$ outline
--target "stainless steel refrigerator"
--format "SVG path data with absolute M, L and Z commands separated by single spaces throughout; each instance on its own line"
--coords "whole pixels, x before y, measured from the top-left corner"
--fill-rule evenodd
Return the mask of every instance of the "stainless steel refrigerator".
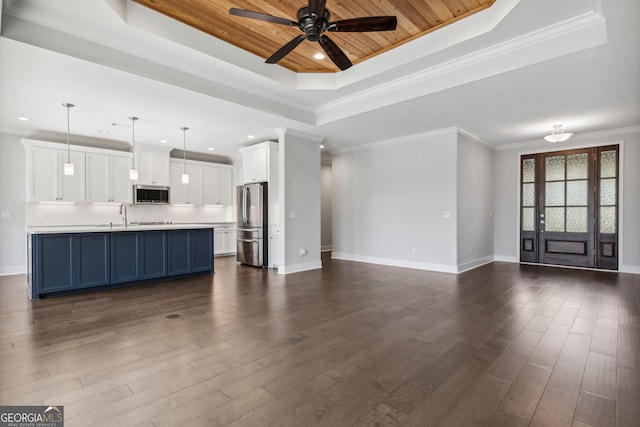
M 267 194 L 268 190 L 267 183 L 259 183 L 242 185 L 237 187 L 237 261 L 246 264 L 254 266 L 264 267 L 268 267 L 268 241 L 267 237 L 268 215 L 268 199 Z

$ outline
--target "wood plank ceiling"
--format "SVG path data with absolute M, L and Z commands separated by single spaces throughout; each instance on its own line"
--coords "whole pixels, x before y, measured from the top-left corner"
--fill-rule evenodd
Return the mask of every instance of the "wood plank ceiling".
M 353 65 L 490 7 L 496 0 L 328 0 L 326 6 L 331 13 L 331 21 L 372 16 L 396 16 L 398 21 L 397 30 L 388 32 L 346 33 L 331 32 L 326 34 L 346 53 Z M 133 0 L 140 4 L 266 59 L 282 46 L 302 33 L 296 28 L 229 15 L 229 9 L 233 7 L 264 13 L 296 21 L 296 11 L 306 4 L 305 0 L 276 0 L 270 1 L 248 0 Z M 327 58 L 317 61 L 311 55 L 322 50 L 318 43 L 306 40 L 277 64 L 296 72 L 338 72 L 338 68 Z

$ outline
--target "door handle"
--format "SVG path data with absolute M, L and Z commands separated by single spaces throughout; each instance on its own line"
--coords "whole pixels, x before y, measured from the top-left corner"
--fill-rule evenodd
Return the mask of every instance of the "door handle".
M 256 239 L 238 239 L 238 241 L 250 243 L 258 243 L 258 240 Z

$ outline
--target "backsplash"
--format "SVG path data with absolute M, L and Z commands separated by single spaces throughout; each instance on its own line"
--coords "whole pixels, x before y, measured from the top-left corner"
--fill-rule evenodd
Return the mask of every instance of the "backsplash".
M 99 205 L 95 204 L 60 204 L 28 203 L 26 210 L 26 226 L 88 225 L 109 224 L 122 224 L 123 217 L 120 213 L 120 204 Z M 235 222 L 235 206 L 216 207 L 210 206 L 156 206 L 127 204 L 127 210 L 128 222 L 158 222 L 191 223 Z

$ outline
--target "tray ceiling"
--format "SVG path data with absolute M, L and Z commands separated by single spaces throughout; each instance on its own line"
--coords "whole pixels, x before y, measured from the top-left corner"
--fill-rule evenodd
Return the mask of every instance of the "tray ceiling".
M 360 62 L 490 7 L 496 0 L 356 0 L 350 1 L 328 0 L 326 6 L 331 13 L 331 21 L 372 16 L 397 16 L 398 24 L 396 31 L 359 33 L 330 33 L 329 37 L 345 52 L 354 65 Z M 229 15 L 229 9 L 235 7 L 295 20 L 297 10 L 307 3 L 303 0 L 282 0 L 269 2 L 253 0 L 223 0 L 219 1 L 201 0 L 134 0 L 135 2 L 266 59 L 282 46 L 300 34 L 299 29 Z M 340 70 L 327 58 L 318 61 L 312 57 L 314 53 L 323 51 L 316 42 L 305 41 L 277 64 L 298 73 L 336 72 Z

